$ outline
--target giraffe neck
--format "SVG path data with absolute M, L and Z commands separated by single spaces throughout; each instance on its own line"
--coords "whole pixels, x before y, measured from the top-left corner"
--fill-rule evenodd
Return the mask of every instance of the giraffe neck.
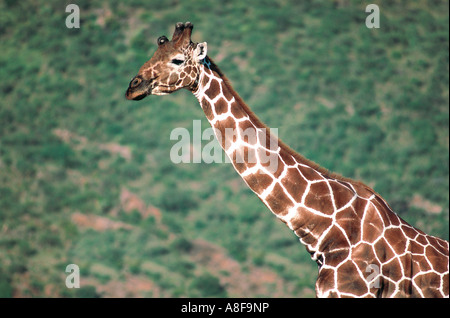
M 361 183 L 332 174 L 296 153 L 269 132 L 232 88 L 227 79 L 212 61 L 206 56 L 196 87 L 192 89 L 216 134 L 218 140 L 236 170 L 251 189 L 273 213 L 295 232 L 319 266 L 319 274 L 316 284 L 317 297 L 347 296 L 362 297 L 448 297 L 448 242 L 425 234 L 402 220 L 375 191 Z M 427 279 L 420 279 L 428 274 Z
M 331 214 L 337 210 L 336 203 L 332 197 L 331 193 L 333 185 L 329 183 L 330 177 L 325 170 L 296 153 L 270 133 L 269 129 L 256 117 L 233 89 L 227 79 L 214 63 L 207 57 L 205 61 L 198 81 L 198 85 L 193 91 L 199 102 L 208 120 L 215 131 L 217 139 L 230 159 L 235 169 L 249 187 L 275 215 L 300 237 L 300 241 L 305 244 L 313 259 L 320 262 L 317 257 L 323 252 L 319 241 L 320 235 L 330 224 L 332 218 Z M 335 187 L 340 185 L 336 182 Z

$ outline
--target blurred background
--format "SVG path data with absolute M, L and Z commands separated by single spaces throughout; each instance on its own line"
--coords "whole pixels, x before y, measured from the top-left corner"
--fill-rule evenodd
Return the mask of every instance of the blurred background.
M 339 174 L 365 182 L 383 196 L 404 220 L 428 233 L 449 240 L 449 1 L 428 0 L 416 1 L 206 1 L 28 1 L 0 0 L 0 297 L 313 297 L 317 267 L 293 233 L 274 217 L 242 181 L 230 164 L 175 164 L 170 161 L 170 132 L 178 126 L 192 130 L 192 121 L 201 119 L 204 129 L 209 125 L 197 101 L 187 90 L 163 97 L 151 96 L 140 102 L 125 101 L 124 94 L 131 79 L 156 50 L 156 39 L 163 34 L 171 37 L 176 21 L 191 21 L 194 25 L 193 42 L 208 41 L 208 55 L 214 59 L 249 106 L 269 127 L 277 128 L 281 139 L 304 156 Z M 81 278 L 79 290 L 65 288 L 66 265 L 78 264 Z M 72 2 L 80 6 L 80 29 L 67 29 L 65 7 Z M 372 2 L 380 6 L 380 29 L 367 29 L 365 7 Z

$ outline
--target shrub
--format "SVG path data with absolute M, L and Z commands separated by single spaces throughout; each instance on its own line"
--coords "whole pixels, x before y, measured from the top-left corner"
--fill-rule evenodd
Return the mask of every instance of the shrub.
M 192 282 L 189 287 L 189 292 L 192 297 L 228 297 L 225 289 L 220 283 L 218 278 L 207 273 L 195 278 Z

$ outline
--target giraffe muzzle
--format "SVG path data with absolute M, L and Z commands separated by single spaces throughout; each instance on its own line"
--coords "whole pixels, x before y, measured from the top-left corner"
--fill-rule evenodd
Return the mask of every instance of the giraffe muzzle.
M 144 98 L 149 94 L 145 92 L 133 92 L 132 90 L 128 89 L 125 95 L 126 99 L 131 100 L 140 100 Z
M 125 97 L 129 100 L 140 100 L 151 94 L 152 89 L 152 85 L 153 80 L 145 80 L 141 77 L 138 75 L 131 80 L 128 88 L 126 92 Z

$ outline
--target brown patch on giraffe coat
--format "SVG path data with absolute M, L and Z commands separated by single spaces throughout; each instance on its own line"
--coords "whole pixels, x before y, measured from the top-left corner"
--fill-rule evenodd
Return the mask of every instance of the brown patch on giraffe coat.
M 400 292 L 398 295 L 399 299 L 400 297 L 402 298 L 411 297 L 411 295 L 414 295 L 414 289 L 413 287 L 411 278 L 407 277 L 404 277 L 398 284 L 399 287 L 398 288 Z
M 343 233 L 341 229 L 334 225 L 333 225 L 329 231 L 327 233 L 325 237 L 322 241 L 321 246 L 319 247 L 321 251 L 330 251 L 347 248 L 348 246 L 347 238 L 346 237 Z
M 402 224 L 401 228 L 403 232 L 404 234 L 405 232 L 406 237 L 410 239 L 415 239 L 415 238 L 418 234 L 418 233 L 414 228 L 407 226 L 404 224 Z
M 285 167 L 284 163 L 280 160 L 280 157 L 276 154 L 274 153 L 270 153 L 269 162 L 268 160 L 267 167 L 272 171 L 275 178 L 279 178 L 283 172 L 285 168 Z M 262 165 L 265 166 L 264 162 Z M 274 168 L 274 164 L 276 165 Z M 277 160 L 276 161 L 276 162 L 273 161 Z M 276 170 L 273 169 L 275 168 Z
M 432 273 L 427 273 L 427 284 L 423 284 L 418 286 L 430 286 L 430 288 L 426 288 L 423 293 L 424 293 L 425 298 L 433 298 L 442 297 L 440 291 L 435 287 L 440 286 L 441 282 L 441 277 L 437 273 L 431 272 Z M 448 276 L 447 274 L 447 278 L 448 280 Z
M 402 231 L 398 228 L 389 228 L 385 230 L 385 237 L 390 245 L 394 250 L 396 254 L 403 254 L 406 250 L 407 246 Z
M 349 293 L 356 296 L 362 296 L 368 292 L 368 287 L 365 280 L 359 275 L 357 271 L 357 267 L 349 260 L 340 266 L 337 270 L 337 278 L 338 288 L 340 292 L 345 293 Z
M 275 214 L 283 216 L 287 214 L 288 210 L 293 207 L 293 202 L 287 197 L 279 183 L 276 183 L 271 193 L 266 197 L 266 201 L 269 207 Z
M 350 251 L 348 248 L 346 249 L 342 249 L 328 253 L 326 253 L 325 260 L 326 260 L 326 264 L 333 267 L 337 266 L 343 262 L 348 258 Z
M 369 207 L 366 212 L 364 216 L 364 222 L 362 225 L 362 230 L 363 234 L 362 239 L 367 242 L 372 243 L 376 240 L 382 235 L 384 226 L 379 214 L 373 207 Z
M 211 79 L 209 88 L 205 91 L 206 96 L 208 96 L 211 100 L 215 98 L 220 92 L 220 86 L 219 82 L 215 79 Z
M 240 130 L 239 132 L 243 141 L 251 145 L 257 145 L 256 129 L 254 125 L 248 120 L 244 120 L 246 121 L 239 122 L 238 125 Z
M 168 82 L 169 86 L 170 84 L 174 84 L 181 78 L 177 75 L 179 74 L 173 73 L 172 72 L 169 78 Z
M 210 80 L 211 79 L 207 76 L 205 76 L 201 79 L 199 87 L 200 86 L 202 87 L 206 87 L 206 86 Z M 204 67 L 204 72 L 207 74 L 211 74 L 211 71 L 209 69 L 205 68 Z
M 239 119 L 245 117 L 247 115 L 243 110 L 241 107 L 240 108 L 236 102 L 234 102 L 230 105 L 232 115 L 233 113 L 234 118 Z
M 417 285 L 418 286 L 440 286 L 441 279 L 439 275 L 433 272 L 428 272 L 430 273 L 416 275 L 413 279 L 413 280 Z M 441 297 L 439 291 L 435 289 L 431 288 L 427 288 L 422 290 L 423 294 L 425 298 L 430 298 Z
M 426 235 L 427 238 L 430 244 L 443 254 L 447 255 L 447 257 L 449 252 L 445 244 L 446 242 L 439 238 L 434 237 L 429 235 Z M 443 244 L 440 244 L 441 243 Z
M 411 241 L 410 244 L 410 249 L 411 253 L 418 254 L 424 254 L 425 250 L 425 247 L 419 244 L 415 241 Z
M 362 242 L 355 245 L 352 249 L 352 258 L 353 260 L 357 265 L 361 272 L 365 273 L 368 265 L 378 265 L 379 267 L 379 263 L 376 258 L 372 245 Z
M 187 87 L 191 85 L 192 81 L 192 79 L 188 76 L 187 76 L 183 79 L 183 83 L 182 85 L 183 87 Z
M 405 268 L 405 275 L 403 276 L 411 277 L 417 269 L 415 265 L 416 256 L 414 251 L 415 249 L 418 253 L 420 251 L 424 252 L 424 249 L 418 249 L 414 241 L 409 241 L 408 247 L 407 249 L 407 253 L 401 256 L 401 261 L 403 265 Z
M 275 178 L 278 178 L 280 172 L 278 171 L 280 168 L 280 164 L 278 164 L 279 163 L 278 154 L 269 152 L 265 148 L 257 147 L 257 153 L 260 163 L 264 168 L 269 169 L 270 169 L 270 172 L 274 174 Z M 277 167 L 273 167 L 273 162 L 275 158 L 277 161 Z M 273 172 L 273 168 L 275 168 L 278 173 L 278 175 L 277 176 L 274 170 Z M 282 165 L 281 168 L 282 170 Z
M 434 270 L 442 274 L 448 271 L 448 262 L 446 265 L 445 263 L 440 261 L 442 258 L 442 254 L 438 251 L 437 251 L 435 247 L 436 245 L 432 246 L 427 246 L 425 250 L 425 253 L 428 260 L 432 265 Z
M 361 234 L 361 221 L 358 216 L 352 208 L 348 207 L 341 211 L 336 214 L 336 222 L 347 234 L 349 240 L 352 245 L 356 244 L 360 240 Z
M 307 187 L 307 182 L 302 178 L 301 177 L 299 171 L 295 168 L 289 168 L 288 167 L 287 172 L 283 179 L 282 177 L 281 183 L 285 188 L 291 196 L 299 202 L 301 198 L 302 194 L 303 194 Z
M 306 206 L 322 213 L 331 215 L 334 211 L 333 207 L 330 192 L 327 184 L 324 180 L 324 182 L 320 182 L 311 184 L 309 192 L 305 200 L 305 204 Z
M 374 248 L 377 258 L 382 262 L 383 262 L 396 256 L 393 249 L 388 245 L 384 237 L 378 240 L 377 240 L 375 244 L 374 243 Z
M 227 85 L 227 80 L 224 80 L 225 85 L 222 86 L 223 91 L 222 92 L 223 95 L 227 101 L 231 101 L 235 96 L 236 94 L 236 98 L 235 99 L 243 103 L 243 102 L 238 95 L 231 87 L 232 86 Z M 234 91 L 234 95 L 233 93 Z
M 415 255 L 413 262 L 414 262 L 414 266 L 421 271 L 428 271 L 432 269 L 430 265 L 427 261 L 427 260 L 424 255 Z
M 318 277 L 316 283 L 316 288 L 320 291 L 325 292 L 323 291 L 331 290 L 335 288 L 334 283 L 335 279 L 334 278 L 334 270 L 330 268 L 326 268 L 322 267 L 319 271 Z
M 256 165 L 257 163 L 257 157 L 256 150 L 252 148 L 248 147 L 243 147 L 243 149 L 244 155 L 243 153 L 244 158 L 243 158 L 246 163 L 247 163 L 249 168 L 250 168 Z
M 443 283 L 442 287 L 444 291 L 448 291 L 449 289 L 449 273 L 445 274 L 447 275 L 444 275 L 443 279 Z
M 318 238 L 330 227 L 332 223 L 331 219 L 318 216 L 306 209 L 302 208 L 298 208 L 299 213 L 295 217 L 291 219 L 291 223 L 292 227 L 297 235 L 301 238 L 303 243 L 310 245 L 313 249 L 317 249 Z
M 314 181 L 323 179 L 322 176 L 313 169 L 312 168 L 301 165 L 299 165 L 298 168 L 302 174 L 304 178 L 305 178 L 310 181 Z
M 360 196 L 362 198 L 368 199 L 375 193 L 371 189 L 363 185 L 359 184 L 357 184 L 356 186 L 355 184 L 355 189 L 359 197 Z
M 271 133 L 269 129 L 266 129 L 266 133 L 265 144 L 263 139 L 262 145 L 265 146 L 263 147 L 272 151 L 276 151 L 279 145 L 278 142 L 278 138 L 277 138 Z
M 365 210 L 369 207 L 367 206 L 371 204 L 370 201 L 357 197 L 353 202 L 352 205 L 353 209 L 358 216 L 359 219 L 362 219 L 364 216 Z
M 249 168 L 250 168 L 254 167 L 257 163 L 256 155 L 256 151 L 254 149 L 247 147 L 241 147 L 241 148 L 234 150 L 229 156 L 232 161 L 233 162 L 237 164 L 243 164 L 245 167 L 244 171 Z
M 229 156 L 231 161 L 232 161 L 233 165 L 238 173 L 241 174 L 247 169 L 247 167 L 245 163 L 238 163 L 234 161 L 233 160 L 234 153 Z
M 391 280 L 398 281 L 403 277 L 402 268 L 398 257 L 395 257 L 386 263 L 382 264 L 381 269 L 380 269 L 383 276 L 389 277 Z
M 300 207 L 296 209 L 298 210 L 297 214 L 290 220 L 291 224 L 294 231 L 302 240 L 306 244 L 310 244 L 314 249 L 318 239 L 331 225 L 332 221 L 330 218 L 325 218 L 317 215 L 305 208 Z
M 386 203 L 379 195 L 375 194 L 375 199 L 371 200 L 372 204 L 376 207 L 386 227 L 387 226 L 391 225 L 396 226 L 400 226 L 401 222 L 399 218 L 395 213 L 391 212 L 390 208 Z
M 293 166 L 297 164 L 297 163 L 291 155 L 283 148 L 281 148 L 280 151 L 280 155 L 282 159 L 285 163 L 286 165 Z
M 222 98 L 220 98 L 214 105 L 214 109 L 217 115 L 222 115 L 220 114 L 227 113 L 228 111 L 228 107 L 229 107 L 227 102 Z
M 221 135 L 221 140 L 219 140 L 219 142 L 225 150 L 226 151 L 228 150 L 231 145 L 235 143 L 237 139 L 236 128 L 236 123 L 234 119 L 230 117 L 228 117 L 215 123 L 215 128 L 217 128 Z
M 247 176 L 243 178 L 251 189 L 258 194 L 260 194 L 273 182 L 273 178 L 269 175 L 262 172 L 262 171 L 258 170 L 257 174 L 252 174 Z
M 201 106 L 208 120 L 212 120 L 214 117 L 214 115 L 212 111 L 211 105 L 206 99 L 202 99 L 201 102 Z
M 336 207 L 337 211 L 349 203 L 353 198 L 355 196 L 353 191 L 348 188 L 340 183 L 333 180 L 332 179 L 329 183 L 333 194 Z
M 428 242 L 426 238 L 426 235 L 422 234 L 419 234 L 416 239 L 417 242 L 424 245 L 428 244 Z

